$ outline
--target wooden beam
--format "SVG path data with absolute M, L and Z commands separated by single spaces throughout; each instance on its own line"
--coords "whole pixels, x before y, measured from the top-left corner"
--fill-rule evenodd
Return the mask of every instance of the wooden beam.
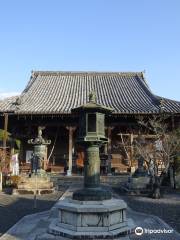
M 134 133 L 133 138 L 138 138 L 140 136 L 144 138 L 150 139 L 153 138 L 157 138 L 157 135 L 153 134 L 141 134 L 139 135 L 135 134 Z M 131 133 L 127 133 L 129 134 L 125 133 L 127 134 L 121 133 L 116 134 L 119 136 L 123 135 L 121 136 L 131 136 Z

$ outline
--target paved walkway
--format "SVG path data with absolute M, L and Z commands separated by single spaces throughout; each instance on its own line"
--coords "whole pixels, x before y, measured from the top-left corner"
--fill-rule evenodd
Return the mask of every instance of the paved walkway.
M 170 203 L 169 197 L 165 195 L 164 198 L 157 200 L 146 197 L 134 196 L 125 196 L 122 194 L 118 194 L 117 191 L 113 191 L 113 195 L 114 197 L 122 199 L 127 203 L 128 207 L 127 216 L 133 219 L 137 227 L 141 227 L 144 232 L 147 230 L 165 230 L 166 233 L 143 233 L 140 237 L 135 234 L 130 235 L 130 240 L 137 240 L 135 239 L 144 240 L 180 240 L 180 235 L 175 228 L 169 225 L 167 221 L 165 223 L 165 218 L 173 220 L 173 216 L 171 216 L 172 211 L 171 213 L 170 209 L 174 209 L 173 210 L 174 215 L 177 211 L 176 217 L 174 220 L 174 226 L 177 220 L 176 228 L 179 223 L 179 209 L 178 209 L 180 205 L 176 206 L 175 204 L 180 204 L 179 194 L 175 194 L 172 198 L 172 202 Z M 163 214 L 164 219 L 159 217 L 160 214 Z M 171 207 L 171 204 L 175 200 L 173 207 Z M 168 202 L 168 206 L 163 204 Z
M 136 211 L 157 216 L 162 219 L 177 231 L 180 232 L 180 192 L 176 192 L 174 191 L 164 194 L 163 198 L 159 199 L 153 199 L 148 197 L 138 196 L 132 196 L 124 195 L 123 193 L 119 193 L 119 197 L 126 201 L 127 205 L 132 209 Z
M 46 212 L 36 213 L 37 214 L 27 216 L 23 218 L 4 235 L 0 239 L 3 240 L 34 240 L 37 235 L 48 236 L 44 239 L 53 239 L 66 240 L 62 237 L 58 238 L 55 238 L 46 234 L 45 235 L 47 227 L 53 218 L 55 217 L 51 210 Z M 169 231 L 172 233 L 160 233 L 162 234 L 156 233 L 145 233 L 140 236 L 138 236 L 133 233 L 126 239 L 135 240 L 172 240 L 180 240 L 180 235 L 162 220 L 158 217 L 133 211 L 129 207 L 127 213 L 128 217 L 132 218 L 137 227 L 141 227 L 144 231 L 149 230 L 162 230 Z M 67 197 L 72 194 L 73 188 L 72 185 L 70 190 L 66 192 L 64 196 Z M 114 197 L 121 198 L 118 194 L 114 193 Z M 54 209 L 58 205 L 58 201 L 54 207 Z M 73 186 L 76 187 L 78 186 Z
M 64 191 L 62 188 L 62 191 L 56 192 L 52 194 L 47 194 L 39 196 L 37 196 L 37 207 L 35 210 L 34 207 L 33 195 L 11 195 L 5 194 L 1 192 L 0 195 L 0 236 L 3 234 L 23 217 L 26 215 L 44 211 L 50 209 L 61 196 L 64 192 L 65 188 Z

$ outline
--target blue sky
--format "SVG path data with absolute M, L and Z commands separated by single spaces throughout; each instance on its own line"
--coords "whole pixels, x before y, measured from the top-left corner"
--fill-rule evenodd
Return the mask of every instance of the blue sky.
M 180 0 L 70 0 L 0 0 L 0 94 L 14 94 L 22 91 L 30 78 L 31 70 L 45 70 L 100 71 L 146 71 L 147 80 L 152 90 L 155 94 L 180 101 L 180 13 Z

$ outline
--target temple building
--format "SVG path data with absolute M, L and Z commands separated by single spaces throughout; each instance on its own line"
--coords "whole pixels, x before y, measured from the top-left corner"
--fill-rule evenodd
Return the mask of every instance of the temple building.
M 133 140 L 138 136 L 139 132 L 138 119 L 143 116 L 148 118 L 154 115 L 159 115 L 165 113 L 169 115 L 169 123 L 172 128 L 179 126 L 180 122 L 180 102 L 157 96 L 152 93 L 147 83 L 143 72 L 75 72 L 41 71 L 36 71 L 31 74 L 29 82 L 23 92 L 18 96 L 5 99 L 0 101 L 0 128 L 11 133 L 11 137 L 20 140 L 19 162 L 21 171 L 28 171 L 32 151 L 32 147 L 27 140 L 36 137 L 38 126 L 43 127 L 43 138 L 51 140 L 51 144 L 47 147 L 47 151 L 44 160 L 44 170 L 55 172 L 65 173 L 68 171 L 76 174 L 83 172 L 84 160 L 84 150 L 76 141 L 79 124 L 77 115 L 71 112 L 72 109 L 84 104 L 88 102 L 88 97 L 91 92 L 95 92 L 98 103 L 111 108 L 115 111 L 106 117 L 106 135 L 108 139 L 108 143 L 101 150 L 101 174 L 118 173 L 130 171 L 136 164 L 136 160 L 133 154 Z M 5 138 L 2 145 L 6 147 Z M 147 134 L 147 138 L 153 137 Z

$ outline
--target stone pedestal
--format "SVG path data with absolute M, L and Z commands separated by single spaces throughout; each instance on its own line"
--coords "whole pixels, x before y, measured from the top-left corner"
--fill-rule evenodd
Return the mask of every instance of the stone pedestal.
M 56 236 L 61 236 L 66 237 L 72 239 L 100 239 L 98 238 L 107 239 L 115 239 L 122 235 L 127 233 L 133 225 L 130 226 L 128 221 L 126 217 L 126 211 L 127 205 L 123 200 L 115 199 L 106 200 L 102 201 L 82 201 L 67 199 L 58 204 L 59 217 L 51 223 L 49 227 L 48 232 Z
M 54 189 L 53 184 L 50 180 L 50 178 L 46 175 L 35 175 L 33 173 L 31 177 L 21 177 L 21 179 L 17 186 L 18 188 L 13 190 L 13 194 L 26 194 L 24 193 L 34 194 L 35 192 L 38 194 L 45 194 L 54 192 Z
M 146 189 L 148 185 L 150 182 L 150 177 L 148 176 L 142 176 L 140 177 L 130 177 L 127 184 L 128 189 L 135 190 L 137 190 Z

